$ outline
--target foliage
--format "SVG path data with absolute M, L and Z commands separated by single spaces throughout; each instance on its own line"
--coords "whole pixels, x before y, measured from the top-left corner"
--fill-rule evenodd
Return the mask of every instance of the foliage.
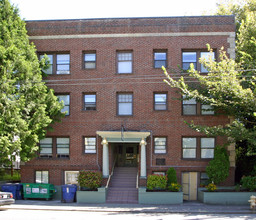
M 175 184 L 177 183 L 177 179 L 176 170 L 172 167 L 170 167 L 167 172 L 167 185 L 170 186 L 171 186 L 172 183 L 176 183 Z
M 213 183 L 211 183 L 207 185 L 206 188 L 209 192 L 214 192 L 217 188 L 215 184 Z
M 248 88 L 243 85 L 246 80 L 241 76 L 242 70 L 234 60 L 228 58 L 228 57 L 222 48 L 219 53 L 219 63 L 212 60 L 206 61 L 202 60 L 200 61 L 206 66 L 209 71 L 207 75 L 202 74 L 191 67 L 189 77 L 189 81 L 193 78 L 195 83 L 186 83 L 186 76 L 182 76 L 177 80 L 171 77 L 164 68 L 167 79 L 165 81 L 169 86 L 178 88 L 181 94 L 189 98 L 193 98 L 203 104 L 208 104 L 212 106 L 216 112 L 220 112 L 232 117 L 231 123 L 224 125 L 209 126 L 203 125 L 195 125 L 193 122 L 187 123 L 192 129 L 210 136 L 226 136 L 231 137 L 230 141 L 241 141 L 246 140 L 248 143 L 248 151 L 256 148 L 256 127 L 254 124 L 256 121 L 256 89 Z M 254 83 L 252 79 L 250 79 L 251 85 Z M 249 123 L 252 126 L 248 126 Z
M 21 160 L 26 162 L 32 158 L 39 149 L 37 144 L 45 135 L 47 129 L 50 125 L 59 120 L 65 115 L 61 113 L 62 106 L 58 101 L 53 91 L 48 89 L 44 82 L 42 82 L 41 67 L 45 66 L 44 62 L 39 62 L 34 45 L 29 43 L 29 41 L 24 21 L 20 19 L 17 8 L 13 7 L 8 0 L 0 0 L 0 154 L 1 156 L 0 163 L 4 163 L 8 161 L 8 156 L 20 156 Z
M 172 191 L 173 192 L 179 192 L 181 187 L 181 185 L 177 183 L 172 183 L 168 186 L 168 190 Z
M 166 189 L 167 185 L 167 177 L 162 175 L 149 175 L 147 178 L 147 189 L 151 190 L 155 190 L 155 189 L 159 190 L 159 189 L 161 190 Z
M 20 181 L 20 172 L 19 170 L 15 170 L 13 171 L 13 175 L 11 175 L 11 171 L 7 169 L 0 169 L 0 181 Z
M 250 191 L 256 191 L 256 176 L 246 176 L 242 178 L 241 183 L 242 183 L 242 187 Z
M 229 158 L 227 152 L 225 148 L 217 145 L 214 151 L 214 156 L 213 160 L 211 160 L 206 168 L 206 172 L 208 176 L 210 181 L 214 184 L 218 184 L 224 181 L 229 175 Z
M 102 182 L 102 174 L 100 172 L 86 171 L 80 171 L 78 177 L 78 182 L 80 186 L 80 187 L 84 187 L 89 189 L 94 190 L 101 186 Z

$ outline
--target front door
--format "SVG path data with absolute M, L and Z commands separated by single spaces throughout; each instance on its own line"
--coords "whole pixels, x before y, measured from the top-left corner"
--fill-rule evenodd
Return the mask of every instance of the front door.
M 197 200 L 197 172 L 183 172 L 182 175 L 182 181 L 183 199 L 186 200 Z
M 121 166 L 123 166 L 136 167 L 138 163 L 138 148 L 137 144 L 118 144 L 118 164 L 116 165 Z

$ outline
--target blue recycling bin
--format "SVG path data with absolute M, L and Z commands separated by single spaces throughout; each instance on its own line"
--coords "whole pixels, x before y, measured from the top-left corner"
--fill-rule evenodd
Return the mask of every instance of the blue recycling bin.
M 69 185 L 63 185 L 61 186 L 62 190 L 62 202 L 69 203 L 70 203 L 75 201 L 76 192 L 77 190 L 77 186 L 74 184 L 69 184 L 71 185 L 67 184 Z
M 13 198 L 17 200 L 21 200 L 22 198 L 22 193 L 23 185 L 21 184 L 4 184 L 6 185 L 2 185 L 1 190 L 4 192 L 11 192 L 13 194 Z

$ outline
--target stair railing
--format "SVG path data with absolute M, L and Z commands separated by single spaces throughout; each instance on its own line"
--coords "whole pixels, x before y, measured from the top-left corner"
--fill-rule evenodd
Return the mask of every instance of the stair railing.
M 116 163 L 117 159 L 117 155 L 114 160 L 113 166 L 111 172 L 111 173 L 108 178 L 107 185 L 106 183 L 106 188 L 108 188 L 110 183 L 111 178 L 113 174 Z

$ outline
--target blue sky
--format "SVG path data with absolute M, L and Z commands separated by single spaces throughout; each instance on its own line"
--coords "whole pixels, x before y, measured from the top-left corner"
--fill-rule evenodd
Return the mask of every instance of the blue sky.
M 124 1 L 118 0 L 10 0 L 10 2 L 19 8 L 21 17 L 26 20 L 38 20 L 61 19 L 71 19 L 94 18 L 104 18 L 127 17 L 151 17 L 174 16 L 203 15 L 201 14 L 207 15 L 212 14 L 216 9 L 216 4 L 220 0 L 159 0 L 155 1 L 145 0 L 128 0 Z

